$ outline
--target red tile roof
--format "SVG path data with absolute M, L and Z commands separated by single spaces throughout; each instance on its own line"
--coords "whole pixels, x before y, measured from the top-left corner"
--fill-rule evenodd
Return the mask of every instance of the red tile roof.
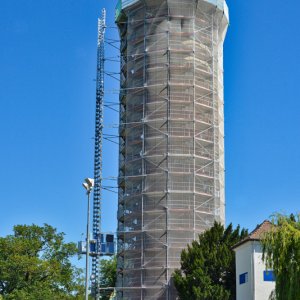
M 267 220 L 265 220 L 262 224 L 258 225 L 247 237 L 233 246 L 232 249 L 234 249 L 245 243 L 249 241 L 260 241 L 263 237 L 263 235 L 271 230 L 274 225 L 269 221 Z

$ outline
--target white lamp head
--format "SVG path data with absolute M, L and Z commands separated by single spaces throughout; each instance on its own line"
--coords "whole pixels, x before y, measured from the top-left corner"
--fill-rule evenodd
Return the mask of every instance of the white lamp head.
M 90 178 L 86 178 L 82 184 L 82 185 L 86 190 L 88 194 L 90 193 L 94 186 L 94 179 Z
M 91 188 L 95 187 L 94 186 L 94 179 L 90 178 L 86 178 L 85 181 L 86 184 Z

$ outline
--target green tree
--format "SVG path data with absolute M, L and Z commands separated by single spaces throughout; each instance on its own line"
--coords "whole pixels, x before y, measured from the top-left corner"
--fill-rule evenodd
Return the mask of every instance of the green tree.
M 117 274 L 117 260 L 116 256 L 115 256 L 110 259 L 107 260 L 103 259 L 100 261 L 100 275 L 101 273 L 100 281 L 100 285 L 103 290 L 101 292 L 101 299 L 106 300 L 110 299 L 114 292 L 114 288 L 116 284 Z
M 35 225 L 20 225 L 14 226 L 14 234 L 0 238 L 0 294 L 4 299 L 23 300 L 37 300 L 41 299 L 46 300 L 80 299 L 83 294 L 83 288 L 81 274 L 81 270 L 76 268 L 71 264 L 70 259 L 78 252 L 75 243 L 66 243 L 64 240 L 64 233 L 57 233 L 56 229 L 46 224 L 42 227 Z
M 263 249 L 263 259 L 266 261 L 267 267 L 273 270 L 276 278 L 275 297 L 278 300 L 291 300 L 300 299 L 300 216 L 291 215 L 290 217 L 280 214 L 273 216 L 273 220 L 274 227 L 270 232 L 266 233 L 262 241 Z
M 235 299 L 236 292 L 235 261 L 235 255 L 232 246 L 237 243 L 248 235 L 247 230 L 243 229 L 240 231 L 239 225 L 234 231 L 231 223 L 226 229 L 220 224 L 215 222 L 213 227 L 199 235 L 199 241 L 193 241 L 181 254 L 181 269 L 175 271 L 174 276 L 174 283 L 181 300 L 227 300 Z

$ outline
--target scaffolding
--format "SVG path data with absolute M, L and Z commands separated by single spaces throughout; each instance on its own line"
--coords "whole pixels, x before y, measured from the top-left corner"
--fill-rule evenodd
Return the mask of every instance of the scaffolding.
M 224 223 L 225 219 L 224 175 L 223 61 L 223 44 L 228 24 L 228 11 L 224 0 L 128 0 L 119 2 L 116 13 L 116 19 L 121 40 L 121 64 L 119 178 L 118 223 L 118 266 L 117 299 L 176 299 L 176 291 L 172 282 L 172 272 L 180 266 L 180 252 L 202 232 L 212 226 L 215 220 Z

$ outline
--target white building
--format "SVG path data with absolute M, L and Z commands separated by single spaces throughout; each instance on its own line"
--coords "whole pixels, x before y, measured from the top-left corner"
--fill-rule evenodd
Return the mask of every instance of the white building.
M 257 226 L 255 230 L 245 239 L 234 246 L 234 249 L 236 257 L 236 276 L 237 296 L 237 300 L 268 300 L 272 292 L 275 288 L 275 284 L 273 271 L 267 269 L 265 264 L 262 259 L 262 249 L 260 241 L 264 233 L 268 232 L 271 229 L 272 225 L 269 221 L 264 221 L 261 225 Z

